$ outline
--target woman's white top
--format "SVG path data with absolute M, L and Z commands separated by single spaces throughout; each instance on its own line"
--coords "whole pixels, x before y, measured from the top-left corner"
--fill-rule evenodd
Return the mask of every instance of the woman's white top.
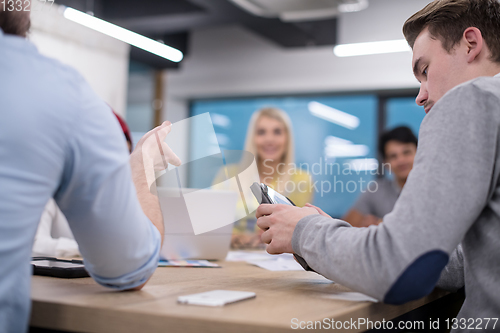
M 33 256 L 44 256 L 70 258 L 80 256 L 77 242 L 76 242 L 65 217 L 53 199 L 51 198 L 48 202 L 42 215 L 35 238 L 32 253 Z

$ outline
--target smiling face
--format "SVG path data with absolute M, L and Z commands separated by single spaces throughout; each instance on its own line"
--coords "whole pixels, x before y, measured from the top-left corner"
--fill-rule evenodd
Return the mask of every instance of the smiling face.
M 267 116 L 261 116 L 256 123 L 254 141 L 257 151 L 257 155 L 262 161 L 266 160 L 279 161 L 283 158 L 285 153 L 288 137 L 285 126 L 281 121 Z
M 471 79 L 468 75 L 467 58 L 462 56 L 462 50 L 463 46 L 459 45 L 449 53 L 444 49 L 440 40 L 433 37 L 430 33 L 428 29 L 424 29 L 419 35 L 416 40 L 413 49 L 413 67 L 415 76 L 421 85 L 419 93 L 416 99 L 417 104 L 424 107 L 426 113 L 428 113 L 435 103 L 451 89 L 456 86 Z

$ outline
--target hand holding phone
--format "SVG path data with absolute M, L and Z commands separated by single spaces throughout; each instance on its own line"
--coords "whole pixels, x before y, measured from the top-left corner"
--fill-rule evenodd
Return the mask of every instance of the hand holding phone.
M 295 206 L 295 205 L 291 200 L 277 192 L 263 183 L 259 184 L 255 182 L 250 187 L 254 195 L 257 199 L 260 204 L 285 204 Z M 305 260 L 300 256 L 294 253 L 293 255 L 297 262 L 307 271 L 315 271 L 310 268 Z

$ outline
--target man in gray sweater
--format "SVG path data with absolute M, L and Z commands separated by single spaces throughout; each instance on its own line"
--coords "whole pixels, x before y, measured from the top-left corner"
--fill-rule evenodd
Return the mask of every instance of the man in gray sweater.
M 399 304 L 420 298 L 430 293 L 436 285 L 452 290 L 465 287 L 466 298 L 453 331 L 466 330 L 472 321 L 475 328 L 500 330 L 500 302 L 500 3 L 496 0 L 439 0 L 431 3 L 407 20 L 402 31 L 413 50 L 413 71 L 421 86 L 416 102 L 424 108 L 427 114 L 421 126 L 419 137 L 419 145 L 413 168 L 392 213 L 386 215 L 381 225 L 364 228 L 354 228 L 344 221 L 332 219 L 316 207 L 299 208 L 283 205 L 262 205 L 257 209 L 258 226 L 265 230 L 261 238 L 267 244 L 267 252 L 274 254 L 286 252 L 299 254 L 312 269 L 332 280 L 391 304 Z

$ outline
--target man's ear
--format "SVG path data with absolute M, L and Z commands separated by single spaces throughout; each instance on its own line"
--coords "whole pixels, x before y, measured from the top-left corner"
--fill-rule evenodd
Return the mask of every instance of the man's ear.
M 463 35 L 463 39 L 467 48 L 467 61 L 470 63 L 474 61 L 479 55 L 483 49 L 483 38 L 481 32 L 478 28 L 474 27 L 469 27 L 464 31 Z

